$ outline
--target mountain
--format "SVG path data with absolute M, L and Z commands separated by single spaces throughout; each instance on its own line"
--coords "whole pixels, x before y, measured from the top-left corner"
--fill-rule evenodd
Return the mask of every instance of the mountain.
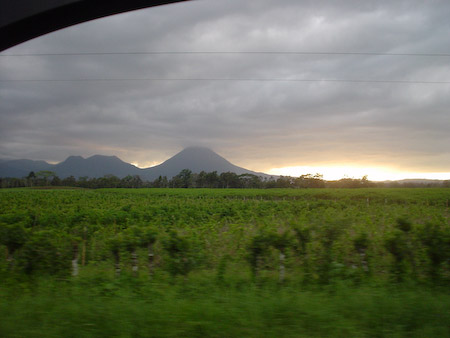
M 110 174 L 121 178 L 130 175 L 140 175 L 143 170 L 121 160 L 115 156 L 95 155 L 86 159 L 80 156 L 70 156 L 64 161 L 55 165 L 50 164 L 44 161 L 20 160 L 6 160 L 0 161 L 0 177 L 14 177 L 19 178 L 27 176 L 32 171 L 36 173 L 43 170 L 53 171 L 61 178 L 72 176 L 77 178 L 85 176 L 92 177 L 101 177 Z
M 95 155 L 86 159 L 80 156 L 71 156 L 61 163 L 54 165 L 52 169 L 61 179 L 69 176 L 80 177 L 86 176 L 89 177 L 101 177 L 110 174 L 121 178 L 130 175 L 141 175 L 142 169 L 140 169 L 135 166 L 125 162 L 114 156 Z
M 73 176 L 77 178 L 85 176 L 90 177 L 101 177 L 110 174 L 122 178 L 128 175 L 138 175 L 145 180 L 152 181 L 156 179 L 160 176 L 165 176 L 169 179 L 178 174 L 184 169 L 188 169 L 195 173 L 217 171 L 218 174 L 225 172 L 233 172 L 237 174 L 253 174 L 259 176 L 270 177 L 269 175 L 251 171 L 241 167 L 234 165 L 213 151 L 207 148 L 195 147 L 191 147 L 183 150 L 161 164 L 150 168 L 142 169 L 125 162 L 114 156 L 95 155 L 86 159 L 80 156 L 70 156 L 63 162 L 53 165 L 43 161 L 21 160 L 6 160 L 0 161 L 0 177 L 14 177 L 18 178 L 27 176 L 30 171 L 36 172 L 43 170 L 47 170 L 55 172 L 61 178 L 65 178 L 69 176 Z
M 444 181 L 443 180 L 431 179 L 405 179 L 401 180 L 395 181 L 401 184 L 440 184 Z
M 253 174 L 259 176 L 265 176 L 269 177 L 269 175 L 251 171 L 241 167 L 234 165 L 210 149 L 201 147 L 191 147 L 183 150 L 161 164 L 150 168 L 144 169 L 141 177 L 147 180 L 152 181 L 156 179 L 160 176 L 166 176 L 170 179 L 184 169 L 188 169 L 195 173 L 200 173 L 201 171 L 210 172 L 217 171 L 218 174 L 225 172 L 233 172 L 237 174 Z
M 4 160 L 0 161 L 0 177 L 16 177 L 18 178 L 26 176 L 32 171 L 37 172 L 43 170 L 51 170 L 52 165 L 44 161 L 36 161 L 24 159 L 18 160 Z
M 393 186 L 398 185 L 406 187 L 418 187 L 423 186 L 421 187 L 430 186 L 428 187 L 437 186 L 441 186 L 444 182 L 446 180 L 430 179 L 401 179 L 403 180 L 390 181 L 390 180 L 381 182 L 388 186 Z

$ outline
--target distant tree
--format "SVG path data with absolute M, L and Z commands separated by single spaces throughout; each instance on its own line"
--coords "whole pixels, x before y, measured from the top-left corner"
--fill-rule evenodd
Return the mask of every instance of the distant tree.
M 295 180 L 291 177 L 287 176 L 280 176 L 276 181 L 276 188 L 289 188 L 293 186 L 293 181 Z
M 139 188 L 143 187 L 144 182 L 143 181 L 139 175 L 134 175 L 133 177 L 132 184 L 132 188 Z
M 305 174 L 307 175 L 302 175 L 294 180 L 294 186 L 298 188 L 321 188 L 325 187 L 325 183 L 323 179 L 323 175 L 319 174 L 311 175 L 313 174 Z
M 83 176 L 78 178 L 77 186 L 84 188 L 89 188 L 90 186 L 90 184 L 88 176 Z M 71 177 L 73 177 L 72 175 Z
M 26 178 L 0 178 L 0 187 L 3 188 L 11 188 L 26 187 L 28 184 Z
M 169 181 L 167 177 L 168 176 L 163 176 L 161 182 L 161 188 L 168 188 L 169 186 Z
M 165 188 L 169 187 L 169 182 L 166 176 L 161 176 L 161 175 L 151 183 L 151 187 L 158 188 Z
M 181 188 L 181 181 L 179 176 L 178 175 L 173 177 L 168 181 L 168 187 L 171 188 Z
M 62 182 L 60 178 L 59 177 L 55 175 L 52 179 L 50 183 L 53 186 L 60 186 Z
M 269 189 L 276 188 L 277 188 L 277 181 L 272 178 L 269 179 L 264 182 L 264 187 Z
M 333 188 L 361 188 L 374 187 L 375 185 L 374 183 L 368 180 L 368 176 L 366 175 L 361 178 L 362 179 L 348 178 L 343 178 L 337 181 L 331 181 L 327 182 L 326 186 Z
M 120 182 L 120 187 L 125 188 L 139 188 L 143 186 L 143 182 L 139 175 L 127 175 L 127 176 L 121 179 Z
M 222 172 L 219 177 L 221 186 L 223 188 L 239 188 L 240 186 L 240 182 L 239 177 L 236 173 L 230 172 Z
M 161 174 L 158 178 L 151 182 L 151 187 L 156 188 L 161 188 L 162 175 L 161 177 Z
M 218 175 L 217 171 L 212 171 L 214 172 L 210 172 L 205 175 L 206 185 L 206 187 L 211 188 L 215 188 L 219 187 L 220 181 L 219 175 Z
M 245 173 L 247 174 L 242 174 L 238 176 L 240 181 L 240 186 L 244 188 L 260 188 L 262 187 L 262 183 L 261 178 L 253 174 L 251 174 Z
M 127 176 L 121 179 L 120 182 L 120 187 L 123 188 L 131 188 L 132 186 L 132 177 L 131 175 L 127 175 Z
M 188 188 L 192 186 L 192 171 L 188 169 L 184 169 L 176 176 L 178 176 L 181 188 Z
M 205 171 L 201 171 L 197 176 L 196 181 L 196 187 L 201 188 L 206 188 L 207 186 L 207 173 Z
M 368 177 L 369 176 L 365 175 L 360 179 L 360 185 L 362 188 L 369 187 L 372 185 L 370 181 L 369 182 Z
M 66 186 L 76 186 L 77 184 L 77 182 L 74 176 L 68 176 L 70 177 L 65 178 L 61 181 L 61 185 Z
M 30 172 L 26 178 L 27 180 L 28 186 L 31 187 L 33 186 L 35 182 L 36 176 L 34 172 L 35 171 L 30 171 Z
M 120 187 L 121 180 L 117 177 L 113 175 L 109 174 L 98 179 L 97 182 L 96 188 L 116 188 Z
M 41 180 L 42 184 L 47 186 L 50 182 L 50 178 L 52 178 L 56 176 L 55 172 L 46 170 L 44 170 L 36 173 L 36 177 Z

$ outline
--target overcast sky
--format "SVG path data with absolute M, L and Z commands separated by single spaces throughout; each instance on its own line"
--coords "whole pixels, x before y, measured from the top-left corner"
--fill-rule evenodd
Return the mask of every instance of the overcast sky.
M 143 167 L 158 164 L 188 146 L 207 146 L 237 165 L 253 170 L 268 172 L 274 168 L 295 167 L 355 166 L 364 168 L 381 167 L 407 173 L 442 173 L 441 178 L 450 178 L 450 2 L 446 0 L 369 1 L 227 0 L 199 0 L 126 13 L 78 25 L 40 37 L 0 53 L 0 158 L 25 158 L 59 162 L 71 155 L 91 156 L 95 154 L 114 155 Z M 41 53 L 121 53 L 125 54 L 13 56 L 7 54 L 37 54 Z M 82 79 L 118 79 L 122 81 L 22 81 L 12 82 L 3 80 L 77 80 Z M 169 54 L 126 54 L 128 52 L 173 52 Z M 229 52 L 286 52 L 282 53 L 233 53 Z M 439 56 L 418 54 L 449 54 Z M 355 82 L 319 80 L 346 80 Z

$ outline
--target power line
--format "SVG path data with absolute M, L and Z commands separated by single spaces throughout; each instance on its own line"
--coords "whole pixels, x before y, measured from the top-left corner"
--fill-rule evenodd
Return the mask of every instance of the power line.
M 177 81 L 182 82 L 182 81 L 205 82 L 306 82 L 320 82 L 343 83 L 363 83 L 408 84 L 450 84 L 450 81 L 433 81 L 411 80 L 387 80 L 365 79 L 301 79 L 295 78 L 291 79 L 287 78 L 80 78 L 76 79 L 0 79 L 0 82 L 61 82 L 140 82 L 173 82 Z
M 46 56 L 74 56 L 119 55 L 202 55 L 200 54 L 209 55 L 225 55 L 230 54 L 255 55 L 259 54 L 264 55 L 338 55 L 371 56 L 400 56 L 423 57 L 450 57 L 450 53 L 394 53 L 372 52 L 341 52 L 319 51 L 133 51 L 129 52 L 87 52 L 65 53 L 32 53 L 10 54 L 0 54 L 0 57 L 23 57 Z

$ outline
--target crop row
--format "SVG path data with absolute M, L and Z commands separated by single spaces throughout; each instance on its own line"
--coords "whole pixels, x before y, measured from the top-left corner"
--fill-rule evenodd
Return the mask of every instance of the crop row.
M 120 275 L 125 269 L 136 275 L 147 269 L 150 276 L 158 273 L 187 278 L 192 269 L 213 271 L 219 280 L 244 271 L 257 280 L 269 275 L 282 281 L 289 279 L 310 283 L 326 284 L 335 280 L 350 279 L 355 281 L 384 280 L 401 281 L 405 279 L 440 284 L 450 282 L 450 234 L 448 216 L 449 189 L 430 189 L 418 190 L 396 189 L 326 190 L 226 190 L 188 189 L 42 190 L 2 190 L 0 194 L 1 206 L 0 227 L 3 258 L 1 265 L 3 273 L 25 275 L 45 274 L 56 275 L 76 275 L 87 266 L 110 266 L 110 271 Z

